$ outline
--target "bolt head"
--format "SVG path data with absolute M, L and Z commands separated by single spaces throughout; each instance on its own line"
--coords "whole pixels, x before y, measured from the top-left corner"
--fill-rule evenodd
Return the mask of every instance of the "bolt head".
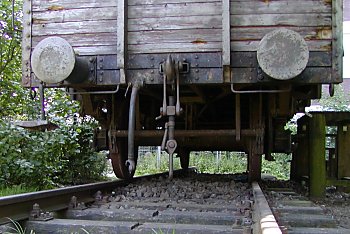
M 173 148 L 175 147 L 175 143 L 172 141 L 171 141 L 168 143 L 168 147 Z

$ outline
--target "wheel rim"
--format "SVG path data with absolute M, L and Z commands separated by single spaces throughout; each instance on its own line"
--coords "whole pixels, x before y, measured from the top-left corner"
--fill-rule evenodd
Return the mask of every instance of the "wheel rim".
M 116 176 L 121 179 L 128 179 L 134 177 L 134 172 L 130 174 L 127 165 L 126 167 L 126 162 L 128 158 L 127 153 L 128 155 L 128 142 L 126 138 L 117 138 L 115 143 L 116 145 L 116 149 L 113 149 L 113 144 L 109 143 L 110 157 L 112 164 L 113 170 Z M 119 108 L 116 114 L 116 121 L 115 125 L 117 129 L 127 129 L 128 123 L 129 101 L 128 97 L 118 104 Z M 135 146 L 135 167 L 137 164 L 137 159 L 138 153 L 137 146 Z
M 124 179 L 128 179 L 133 177 L 134 175 L 134 173 L 130 174 L 125 164 L 127 159 L 127 141 L 123 140 L 118 140 L 117 143 L 117 152 L 110 153 L 110 157 L 112 161 L 112 164 L 113 170 L 115 174 L 118 178 Z M 137 158 L 135 158 L 135 163 L 137 162 Z

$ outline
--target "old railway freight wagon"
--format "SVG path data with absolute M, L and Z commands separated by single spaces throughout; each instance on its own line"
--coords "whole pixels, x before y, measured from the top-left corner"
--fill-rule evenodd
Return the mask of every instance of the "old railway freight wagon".
M 328 84 L 332 93 L 334 84 L 342 82 L 342 0 L 102 0 L 24 0 L 23 71 L 23 87 L 65 87 L 73 97 L 82 103 L 82 112 L 95 117 L 102 126 L 95 131 L 95 145 L 97 149 L 109 149 L 115 173 L 119 178 L 128 178 L 134 175 L 137 159 L 137 146 L 148 145 L 161 145 L 169 153 L 171 161 L 174 155 L 179 156 L 183 168 L 188 167 L 190 150 L 228 150 L 243 151 L 248 154 L 248 171 L 250 180 L 259 179 L 262 154 L 269 160 L 272 152 L 291 152 L 291 136 L 283 127 L 294 113 L 304 111 L 304 107 L 309 105 L 311 99 L 320 98 L 321 84 Z

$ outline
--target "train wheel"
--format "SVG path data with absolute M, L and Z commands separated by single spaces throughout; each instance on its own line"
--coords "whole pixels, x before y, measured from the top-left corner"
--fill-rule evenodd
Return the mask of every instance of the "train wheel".
M 112 163 L 113 170 L 116 176 L 121 179 L 129 179 L 133 177 L 134 173 L 130 174 L 127 165 L 126 167 L 126 162 L 128 159 L 128 142 L 127 138 L 118 138 L 114 139 L 114 143 L 110 142 L 109 146 L 110 156 Z M 120 99 L 115 101 L 113 104 L 119 106 L 118 111 L 114 111 L 115 117 L 114 122 L 116 129 L 127 129 L 128 124 L 129 102 L 130 98 L 124 99 L 126 100 Z M 137 147 L 135 147 L 135 167 L 137 164 L 137 160 L 138 152 Z M 123 100 L 121 102 L 118 100 Z
M 129 174 L 129 172 L 127 167 L 125 164 L 127 159 L 127 140 L 118 140 L 117 143 L 117 152 L 112 153 L 111 151 L 110 156 L 110 157 L 112 161 L 112 165 L 115 175 L 119 178 L 124 179 L 128 179 L 133 177 L 135 173 Z M 137 157 L 138 151 L 139 150 L 135 149 L 135 163 L 137 166 Z
M 189 165 L 190 151 L 189 149 L 183 148 L 179 148 L 178 152 L 180 159 L 181 168 L 184 169 L 188 169 Z

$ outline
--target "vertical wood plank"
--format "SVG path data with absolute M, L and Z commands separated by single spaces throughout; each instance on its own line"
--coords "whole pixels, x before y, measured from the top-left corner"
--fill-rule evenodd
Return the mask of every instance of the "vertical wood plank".
M 344 178 L 345 177 L 349 177 L 350 175 L 349 167 L 350 163 L 350 144 L 349 146 L 350 138 L 350 124 L 344 124 L 338 124 L 337 143 L 338 165 L 337 166 L 338 171 L 337 172 L 337 179 L 340 180 Z
M 308 152 L 309 146 L 309 135 L 308 126 L 306 122 L 304 117 L 304 119 L 301 123 L 300 119 L 298 122 L 298 131 L 297 129 L 298 137 L 297 146 L 295 151 L 293 153 L 292 165 L 291 174 L 291 179 L 293 179 L 297 181 L 299 181 L 305 176 L 309 176 L 309 150 Z
M 240 94 L 236 94 L 235 97 L 235 103 L 236 111 L 235 109 L 236 125 L 236 141 L 240 141 L 241 139 L 241 105 Z
M 342 64 L 343 52 L 343 1 L 341 0 L 332 0 L 332 33 L 333 37 L 332 46 L 332 80 L 335 81 L 342 82 L 343 76 L 343 68 Z
M 126 77 L 125 64 L 127 53 L 127 20 L 127 0 L 117 0 L 117 53 L 117 68 L 120 69 L 120 83 L 126 83 Z
M 260 136 L 257 136 L 253 138 L 249 138 L 248 145 L 248 181 L 252 182 L 261 180 L 261 174 L 262 152 L 261 142 L 257 141 Z M 249 99 L 249 125 L 250 129 L 257 129 L 263 127 L 261 126 L 263 116 L 262 113 L 262 96 L 259 94 L 250 94 Z
M 230 50 L 231 52 L 230 43 L 230 0 L 222 0 L 222 52 L 223 66 L 230 66 L 231 61 L 230 60 Z
M 309 118 L 309 176 L 310 196 L 314 198 L 323 198 L 325 194 L 326 182 L 326 173 L 325 150 L 325 139 L 326 133 L 325 128 L 326 124 L 325 115 L 322 113 L 313 113 L 312 118 Z
M 28 88 L 31 84 L 31 73 L 30 56 L 32 45 L 32 1 L 26 0 L 24 0 L 23 5 L 23 22 L 22 43 L 22 85 Z

